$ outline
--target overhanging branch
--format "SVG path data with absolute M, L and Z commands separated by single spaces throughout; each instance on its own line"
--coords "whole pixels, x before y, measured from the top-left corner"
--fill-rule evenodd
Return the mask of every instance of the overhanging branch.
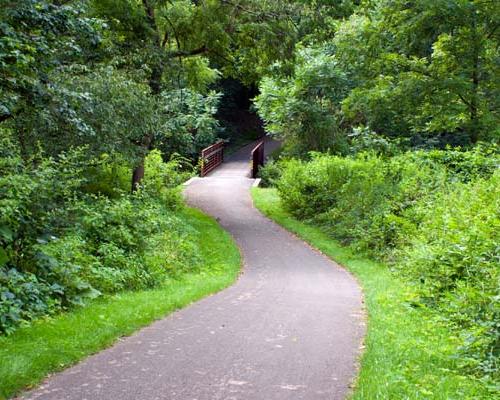
M 167 57 L 172 58 L 181 57 L 185 57 L 194 56 L 206 53 L 209 51 L 207 47 L 206 46 L 202 46 L 202 47 L 195 49 L 187 51 L 185 50 L 181 50 L 169 52 L 167 53 Z

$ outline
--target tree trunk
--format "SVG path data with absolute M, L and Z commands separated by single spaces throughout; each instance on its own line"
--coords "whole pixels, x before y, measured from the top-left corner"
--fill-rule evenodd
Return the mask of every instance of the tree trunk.
M 142 143 L 143 150 L 144 150 L 138 163 L 134 168 L 132 172 L 132 192 L 136 191 L 139 187 L 145 173 L 145 165 L 144 167 L 145 158 L 150 149 L 152 142 L 152 135 L 148 135 L 143 138 Z M 161 42 L 155 18 L 155 11 L 153 3 L 151 0 L 144 0 L 142 1 L 147 20 L 147 21 L 154 33 L 152 38 L 154 45 L 158 47 L 158 51 L 161 51 Z M 157 61 L 151 68 L 151 74 L 149 82 L 150 89 L 153 96 L 158 96 L 161 92 L 161 83 L 164 69 L 161 61 Z
M 163 66 L 160 62 L 152 67 L 151 75 L 150 77 L 149 84 L 152 95 L 155 96 L 159 95 L 161 92 L 161 82 L 163 74 Z
M 479 139 L 480 131 L 478 111 L 478 105 L 479 87 L 480 79 L 479 75 L 480 61 L 480 48 L 481 44 L 477 29 L 476 16 L 474 12 L 473 18 L 474 46 L 473 52 L 472 69 L 471 79 L 472 83 L 472 89 L 470 105 L 469 109 L 470 113 L 470 129 L 471 131 L 470 136 L 472 143 L 476 143 Z
M 133 170 L 132 177 L 132 192 L 135 192 L 139 187 L 142 180 L 144 176 L 145 171 L 144 166 L 144 158 L 142 158 L 138 164 Z
M 132 175 L 132 192 L 136 191 L 139 186 L 141 181 L 144 176 L 144 159 L 150 149 L 152 142 L 152 135 L 148 135 L 143 138 L 143 143 L 144 151 L 138 164 L 134 169 Z M 153 65 L 149 83 L 152 96 L 158 96 L 161 92 L 161 81 L 163 73 L 163 66 L 160 64 L 158 64 L 154 66 Z
M 480 128 L 479 124 L 478 111 L 478 101 L 479 79 L 479 57 L 476 53 L 474 63 L 472 77 L 472 94 L 470 108 L 471 142 L 475 143 L 479 140 Z
M 153 141 L 152 135 L 146 135 L 143 139 L 141 150 L 141 154 L 140 158 L 138 162 L 135 166 L 132 172 L 132 182 L 131 191 L 134 192 L 138 189 L 143 178 L 145 173 L 145 158 L 149 152 Z

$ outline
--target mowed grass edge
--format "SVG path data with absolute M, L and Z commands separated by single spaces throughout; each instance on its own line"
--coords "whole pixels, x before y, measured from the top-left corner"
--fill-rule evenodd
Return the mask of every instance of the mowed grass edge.
M 429 399 L 438 400 L 493 399 L 496 395 L 484 383 L 470 376 L 462 375 L 457 365 L 459 361 L 455 356 L 458 343 L 449 327 L 434 313 L 428 309 L 413 306 L 411 289 L 392 274 L 387 266 L 355 255 L 348 249 L 341 246 L 319 228 L 299 221 L 286 212 L 281 206 L 276 189 L 253 188 L 252 193 L 255 207 L 268 217 L 295 234 L 326 255 L 345 267 L 356 276 L 363 289 L 368 317 L 368 331 L 365 340 L 365 349 L 361 361 L 361 369 L 352 396 L 352 400 L 370 400 L 383 399 L 412 400 Z
M 241 260 L 239 250 L 232 238 L 213 219 L 194 209 L 186 208 L 180 216 L 197 230 L 196 237 L 205 261 L 205 267 L 200 273 L 185 275 L 180 279 L 171 280 L 158 289 L 133 292 L 125 292 L 96 300 L 84 307 L 50 318 L 38 321 L 31 325 L 20 329 L 10 336 L 0 338 L 0 399 L 7 399 L 22 390 L 34 386 L 50 373 L 57 372 L 98 351 L 110 346 L 120 337 L 129 335 L 152 322 L 205 296 L 216 292 L 228 286 L 235 281 L 240 272 Z

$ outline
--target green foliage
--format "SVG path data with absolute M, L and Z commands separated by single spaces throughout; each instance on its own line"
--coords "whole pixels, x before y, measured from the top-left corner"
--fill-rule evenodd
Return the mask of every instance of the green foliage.
M 189 227 L 182 227 L 180 221 L 170 212 L 166 211 L 165 207 L 140 195 L 133 197 L 125 197 L 114 201 L 104 198 L 94 198 L 91 205 L 80 204 L 78 208 L 83 215 L 80 222 L 71 232 L 60 239 L 56 239 L 41 248 L 45 254 L 67 265 L 74 266 L 81 277 L 99 291 L 109 293 L 127 289 L 138 289 L 157 286 L 164 280 L 166 276 L 194 270 L 199 263 L 196 254 L 196 247 L 192 244 L 184 243 L 183 239 L 189 231 Z
M 203 95 L 187 89 L 172 91 L 162 93 L 160 106 L 162 113 L 162 121 L 161 128 L 166 132 L 165 139 L 158 141 L 157 147 L 161 149 L 164 154 L 170 156 L 176 153 L 195 159 L 201 151 L 203 149 L 216 141 L 219 130 L 219 124 L 215 117 L 217 112 L 220 94 L 213 92 Z
M 52 159 L 41 154 L 27 162 L 23 161 L 15 146 L 10 131 L 1 130 L 2 154 L 0 168 L 0 331 L 9 334 L 19 325 L 40 317 L 83 304 L 102 293 L 112 293 L 123 290 L 149 288 L 160 285 L 166 278 L 196 271 L 200 264 L 198 246 L 190 240 L 193 232 L 174 215 L 182 205 L 178 185 L 189 176 L 186 160 L 178 157 L 165 164 L 159 151 L 152 151 L 145 161 L 148 170 L 141 188 L 133 195 L 129 194 L 129 185 L 116 185 L 125 170 L 119 157 L 104 156 L 89 166 L 86 162 L 86 149 L 76 149 Z
M 500 308 L 498 300 L 500 295 L 499 243 L 500 239 L 500 174 L 497 170 L 490 179 L 480 179 L 467 184 L 459 183 L 446 193 L 441 192 L 433 202 L 428 206 L 418 230 L 409 240 L 409 244 L 400 250 L 398 270 L 409 279 L 420 283 L 423 301 L 440 304 L 445 312 L 452 314 L 454 321 L 462 332 L 463 348 L 467 357 L 461 363 L 484 373 L 498 376 L 500 368 Z
M 192 175 L 192 167 L 189 160 L 176 154 L 174 154 L 169 162 L 164 162 L 162 154 L 159 150 L 153 150 L 147 156 L 145 162 L 145 167 L 146 171 L 145 176 L 142 182 L 142 192 L 149 197 L 159 200 L 160 203 L 170 209 L 174 209 L 178 207 L 182 204 L 179 187 L 182 183 L 188 180 Z
M 130 192 L 130 166 L 125 158 L 118 153 L 112 154 L 103 153 L 100 157 L 95 159 L 86 167 L 85 172 L 87 179 L 82 188 L 85 193 L 100 195 L 110 198 L 118 198 L 125 193 Z
M 283 137 L 290 146 L 305 150 L 343 152 L 336 142 L 354 129 L 365 127 L 379 135 L 391 138 L 405 138 L 414 147 L 443 147 L 447 144 L 467 146 L 481 141 L 499 141 L 498 116 L 499 82 L 498 54 L 500 10 L 498 2 L 449 0 L 408 2 L 386 0 L 374 2 L 368 1 L 355 8 L 347 8 L 352 14 L 329 18 L 320 31 L 304 40 L 308 45 L 304 50 L 303 43 L 297 45 L 294 67 L 287 73 L 278 70 L 269 74 L 261 83 L 261 95 L 257 99 L 258 108 L 269 132 Z M 307 70 L 313 72 L 313 77 L 308 77 Z
M 53 313 L 59 306 L 57 298 L 58 296 L 58 288 L 52 289 L 49 284 L 40 283 L 34 275 L 21 273 L 15 269 L 9 269 L 2 267 L 0 270 L 0 324 L 2 333 L 11 333 L 22 323 L 36 318 L 45 315 Z
M 134 3 L 125 1 L 55 3 L 42 0 L 25 0 L 18 2 L 6 2 L 1 12 L 3 36 L 0 45 L 0 92 L 6 103 L 0 105 L 0 123 L 12 130 L 13 138 L 24 161 L 37 155 L 40 148 L 45 154 L 57 157 L 75 147 L 85 146 L 88 160 L 99 159 L 105 153 L 119 158 L 131 168 L 143 164 L 144 158 L 151 149 L 161 149 L 167 160 L 176 152 L 195 160 L 201 148 L 215 141 L 218 133 L 218 124 L 214 117 L 218 104 L 218 95 L 207 89 L 217 78 L 217 71 L 209 67 L 210 62 L 204 55 L 205 47 L 186 50 L 183 45 L 196 46 L 200 39 L 194 26 L 200 25 L 206 16 L 200 11 L 210 9 L 208 5 L 198 7 L 183 0 L 171 4 L 152 2 Z M 161 46 L 157 40 L 159 34 L 165 37 Z M 147 16 L 152 12 L 153 20 Z
M 118 152 L 123 157 L 133 161 L 142 155 L 138 145 L 146 134 L 151 134 L 157 141 L 167 135 L 163 129 L 164 119 L 158 109 L 160 105 L 157 100 L 150 95 L 148 85 L 141 82 L 134 81 L 131 76 L 110 66 L 90 71 L 83 67 L 72 66 L 71 69 L 61 71 L 52 78 L 57 84 L 66 89 L 69 95 L 57 100 L 65 102 L 86 129 L 82 132 L 79 124 L 75 130 L 69 125 L 62 126 L 58 123 L 40 123 L 39 114 L 35 115 L 39 123 L 31 129 L 31 133 L 37 142 L 43 137 L 43 147 L 52 154 L 67 150 L 70 146 L 87 146 L 89 153 L 89 158 L 97 157 L 105 153 L 113 154 Z M 58 105 L 50 104 L 55 110 L 57 121 Z M 79 78 L 75 79 L 74 73 L 80 73 Z
M 405 148 L 408 148 L 408 142 L 402 138 L 390 138 L 377 134 L 368 128 L 363 126 L 360 126 L 353 128 L 352 132 L 348 135 L 350 139 L 350 144 L 349 153 L 354 154 L 365 152 L 369 152 L 386 156 L 392 156 L 403 152 Z
M 282 173 L 282 168 L 279 162 L 280 161 L 268 160 L 264 166 L 259 169 L 259 177 L 261 180 L 260 187 L 274 187 L 277 183 L 281 177 Z
M 479 148 L 474 151 L 441 150 L 410 152 L 387 158 L 364 152 L 348 158 L 313 153 L 311 162 L 291 160 L 282 163 L 282 175 L 277 184 L 284 207 L 295 216 L 320 225 L 331 235 L 357 250 L 388 261 L 401 276 L 414 285 L 420 296 L 418 304 L 438 308 L 445 319 L 456 325 L 462 341 L 462 364 L 480 375 L 497 376 L 499 357 L 498 326 L 499 319 L 498 298 L 499 294 L 498 243 L 500 199 L 498 166 L 499 158 L 495 148 Z
M 332 149 L 341 152 L 345 150 L 346 138 L 341 129 L 340 102 L 345 96 L 349 86 L 347 76 L 338 66 L 334 57 L 323 50 L 304 49 L 299 52 L 294 77 L 290 80 L 266 78 L 262 81 L 260 87 L 261 93 L 256 99 L 256 106 L 260 115 L 266 123 L 266 129 L 269 133 L 285 138 L 291 154 L 299 154 L 303 151 Z
M 100 22 L 84 15 L 84 10 L 77 5 L 57 5 L 50 1 L 40 0 L 22 0 L 14 2 L 7 0 L 1 0 L 0 5 L 0 92 L 0 121 L 25 113 L 27 109 L 42 107 L 44 101 L 60 93 L 47 83 L 47 74 L 62 64 L 81 61 L 88 52 L 92 52 L 99 43 Z
M 158 286 L 167 278 L 197 270 L 200 263 L 198 247 L 191 239 L 192 231 L 175 217 L 182 206 L 178 185 L 193 171 L 185 157 L 194 159 L 201 148 L 214 141 L 219 130 L 215 116 L 219 96 L 206 89 L 218 76 L 204 57 L 182 62 L 170 53 L 159 78 L 162 82 L 157 91 L 154 80 L 159 63 L 154 29 L 146 14 L 148 4 L 119 1 L 100 2 L 90 10 L 84 2 L 52 2 L 41 0 L 25 0 L 18 2 L 3 1 L 0 10 L 2 36 L 0 40 L 0 134 L 1 148 L 0 177 L 0 333 L 10 333 L 21 324 L 84 303 L 100 294 Z M 167 52 L 184 52 L 178 45 L 180 29 L 192 30 L 197 8 L 180 0 L 173 7 L 158 4 L 163 30 L 170 18 L 178 25 L 169 27 Z M 146 168 L 145 178 L 134 195 L 130 195 L 132 168 L 141 162 Z M 196 30 L 186 37 L 186 44 L 195 40 Z M 104 16 L 108 25 L 96 17 Z M 163 81 L 167 71 L 171 76 Z

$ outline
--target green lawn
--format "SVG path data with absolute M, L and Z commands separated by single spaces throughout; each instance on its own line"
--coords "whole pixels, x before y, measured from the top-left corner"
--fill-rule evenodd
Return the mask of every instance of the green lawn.
M 489 399 L 497 398 L 493 393 L 488 391 L 483 383 L 471 377 L 461 375 L 453 357 L 457 343 L 450 330 L 429 309 L 412 307 L 412 295 L 410 289 L 392 275 L 386 266 L 354 255 L 347 249 L 335 242 L 318 228 L 298 221 L 281 208 L 277 190 L 256 188 L 252 193 L 255 205 L 261 212 L 350 270 L 358 279 L 364 291 L 366 306 L 369 318 L 365 349 L 361 362 L 361 370 L 352 399 L 358 400 L 369 400 L 440 399 L 444 400 Z
M 192 238 L 200 243 L 206 265 L 201 273 L 185 276 L 179 280 L 172 280 L 159 289 L 134 292 L 127 292 L 97 300 L 87 306 L 56 317 L 40 321 L 28 327 L 22 328 L 9 337 L 0 337 L 0 399 L 5 399 L 22 389 L 35 385 L 49 373 L 63 369 L 87 356 L 113 344 L 120 336 L 128 335 L 179 308 L 230 285 L 239 274 L 241 261 L 239 250 L 230 236 L 218 226 L 213 219 L 196 210 L 187 208 L 183 213 L 183 217 L 189 224 L 197 229 L 197 237 Z

